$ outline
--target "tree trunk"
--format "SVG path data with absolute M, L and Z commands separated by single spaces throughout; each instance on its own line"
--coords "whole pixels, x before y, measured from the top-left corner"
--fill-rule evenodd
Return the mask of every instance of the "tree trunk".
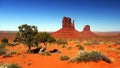
M 31 48 L 30 44 L 27 52 L 29 55 L 31 52 Z

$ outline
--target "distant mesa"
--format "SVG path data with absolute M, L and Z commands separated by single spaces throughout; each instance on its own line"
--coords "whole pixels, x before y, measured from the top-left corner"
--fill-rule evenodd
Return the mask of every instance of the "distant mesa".
M 62 28 L 70 28 L 74 29 L 74 19 L 73 22 L 71 22 L 71 18 L 67 17 L 63 17 L 62 24 Z
M 88 37 L 95 36 L 95 34 L 91 32 L 89 24 L 88 26 L 87 24 L 84 28 L 82 32 L 77 31 L 75 28 L 74 24 L 74 20 L 72 21 L 70 17 L 63 17 L 62 22 L 62 28 L 61 29 L 57 31 L 52 33 L 51 35 L 56 38 L 67 38 L 76 39 L 80 39 L 82 37 L 83 38 L 84 36 L 84 38 Z
M 89 25 L 85 25 L 84 29 L 82 30 L 85 31 L 90 31 L 90 26 Z
M 85 37 L 89 37 L 94 36 L 96 35 L 92 32 L 91 33 L 90 26 L 89 25 L 85 25 L 85 27 L 84 27 L 82 32 L 81 32 Z

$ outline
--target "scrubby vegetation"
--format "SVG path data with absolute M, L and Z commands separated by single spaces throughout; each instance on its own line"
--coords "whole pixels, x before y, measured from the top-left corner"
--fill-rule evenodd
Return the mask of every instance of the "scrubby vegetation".
M 0 55 L 2 55 L 6 53 L 5 45 L 1 44 L 0 47 Z
M 84 47 L 79 44 L 77 44 L 76 47 L 78 47 L 79 50 L 84 50 Z
M 2 44 L 7 44 L 8 43 L 8 39 L 6 38 L 4 38 L 1 40 Z
M 66 54 L 65 56 L 61 56 L 61 59 L 62 61 L 69 60 L 69 58 Z
M 25 24 L 23 25 L 22 25 L 18 27 L 19 31 L 17 34 L 16 38 L 15 38 L 14 42 L 20 42 L 28 46 L 28 51 L 26 52 L 30 53 L 31 47 L 31 46 L 36 45 L 37 47 L 36 42 L 37 42 L 35 37 L 38 33 L 37 27 L 36 26 L 32 26 Z
M 70 60 L 72 62 L 79 62 L 77 63 L 82 62 L 88 62 L 92 61 L 97 62 L 100 60 L 102 60 L 108 63 L 109 63 L 113 62 L 105 55 L 100 52 L 102 51 L 81 51 L 76 57 Z
M 0 68 L 23 68 L 17 64 L 13 63 L 9 64 L 0 64 Z
M 56 42 L 57 44 L 62 45 L 62 44 L 67 45 L 68 43 L 66 39 L 57 39 Z

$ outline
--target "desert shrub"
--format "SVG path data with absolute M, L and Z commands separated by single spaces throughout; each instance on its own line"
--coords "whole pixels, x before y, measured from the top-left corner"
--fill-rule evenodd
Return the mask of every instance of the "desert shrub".
M 0 55 L 2 55 L 6 53 L 6 50 L 4 45 L 0 45 Z
M 12 57 L 11 53 L 6 53 L 3 57 L 3 58 Z
M 4 44 L 4 43 L 8 43 L 8 39 L 6 38 L 2 38 L 1 42 Z
M 11 55 L 16 54 L 16 51 L 11 51 Z
M 78 48 L 80 50 L 84 50 L 84 47 L 80 45 Z
M 55 42 L 58 44 L 63 45 L 61 44 L 66 44 L 67 46 L 68 43 L 66 39 L 59 39 Z
M 115 43 L 116 45 L 120 45 L 120 41 L 116 41 Z
M 55 43 L 56 41 L 56 39 L 49 35 L 47 41 L 49 43 Z
M 22 67 L 16 64 L 12 63 L 13 64 L 0 64 L 0 68 L 22 68 Z
M 61 56 L 61 59 L 62 61 L 69 60 L 69 58 L 66 54 L 65 56 Z
M 77 44 L 76 47 L 78 47 L 79 50 L 84 50 L 84 47 L 79 44 Z
M 83 51 L 81 52 L 77 55 L 78 56 L 74 58 L 75 61 L 74 62 L 76 61 L 76 62 L 80 63 L 78 62 L 88 62 L 92 61 L 97 62 L 100 60 L 102 60 L 108 63 L 111 63 L 111 60 L 106 56 L 99 51 Z M 73 59 L 71 59 L 71 63 L 73 60 Z
M 62 48 L 65 48 L 67 46 L 63 45 L 62 44 Z
M 98 41 L 93 41 L 90 43 L 95 44 L 97 45 L 101 43 Z
M 92 45 L 92 42 L 87 41 L 83 44 L 86 45 Z
M 13 64 L 15 63 L 8 65 L 8 68 L 23 68 L 17 64 Z

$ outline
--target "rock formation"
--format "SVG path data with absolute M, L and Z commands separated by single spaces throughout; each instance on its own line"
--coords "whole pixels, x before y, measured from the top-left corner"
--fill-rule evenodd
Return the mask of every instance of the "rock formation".
M 89 37 L 94 36 L 96 35 L 92 32 L 91 33 L 90 26 L 89 25 L 85 25 L 85 27 L 84 27 L 82 32 L 81 32 L 85 37 Z
M 86 25 L 83 30 L 83 31 L 87 32 L 85 31 L 91 31 L 90 28 L 90 26 L 88 25 Z
M 57 31 L 52 33 L 51 35 L 56 38 L 66 38 L 79 39 L 82 37 L 82 38 L 85 37 L 83 38 L 88 37 L 96 35 L 95 34 L 91 32 L 90 27 L 89 25 L 86 25 L 82 32 L 77 31 L 75 28 L 74 24 L 74 20 L 72 21 L 71 22 L 71 18 L 67 17 L 63 17 L 62 24 L 62 28 L 61 29 Z
M 67 17 L 63 17 L 62 24 L 62 28 L 73 28 L 74 30 L 74 19 L 73 22 L 71 22 L 71 18 Z

